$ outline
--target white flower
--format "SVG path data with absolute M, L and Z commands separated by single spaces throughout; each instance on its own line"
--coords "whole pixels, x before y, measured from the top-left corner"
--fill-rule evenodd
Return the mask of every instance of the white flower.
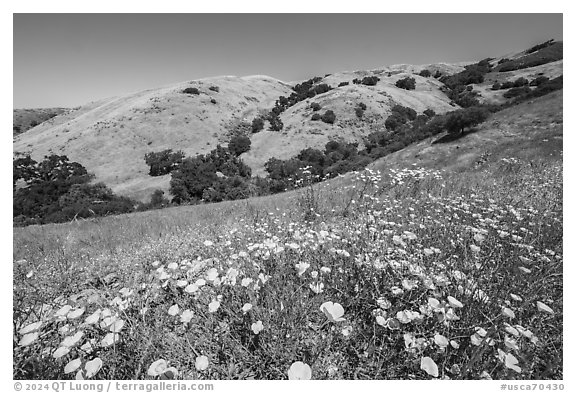
M 344 321 L 343 314 L 344 316 L 344 310 L 342 306 L 338 303 L 334 303 L 330 301 L 324 303 L 320 306 L 320 310 L 325 314 L 329 321 L 333 322 L 337 322 Z
M 85 334 L 81 331 L 78 331 L 77 333 L 72 336 L 67 337 L 62 341 L 61 346 L 70 347 L 72 347 L 78 343 L 83 336 Z
M 298 361 L 293 363 L 288 371 L 288 376 L 289 380 L 310 380 L 312 376 L 312 371 L 309 365 L 300 361 Z
M 245 314 L 250 311 L 253 307 L 252 305 L 253 304 L 247 303 L 243 305 L 242 310 L 244 314 Z
M 421 363 L 420 368 L 426 372 L 428 374 L 434 377 L 438 377 L 438 367 L 434 361 L 429 357 L 422 357 L 421 359 Z
M 180 321 L 183 323 L 189 323 L 192 318 L 194 314 L 191 310 L 186 309 L 186 310 L 183 311 L 180 317 Z
M 198 356 L 195 361 L 195 368 L 199 371 L 203 371 L 207 369 L 209 364 L 209 361 L 207 357 L 203 355 L 199 356 Z
M 86 373 L 85 377 L 87 378 L 91 378 L 93 376 L 101 369 L 102 365 L 102 361 L 100 358 L 96 358 L 92 360 L 87 362 L 86 361 L 85 367 Z
M 216 300 L 213 300 L 209 305 L 209 312 L 213 313 L 217 311 L 218 310 L 220 306 L 220 302 Z
M 53 357 L 56 359 L 60 358 L 60 357 L 64 356 L 70 352 L 70 348 L 65 346 L 61 346 L 53 353 Z
M 167 363 L 164 359 L 160 359 L 154 362 L 149 366 L 148 373 L 149 376 L 158 376 L 163 374 L 167 369 Z
M 64 372 L 66 374 L 68 374 L 75 371 L 79 368 L 81 364 L 81 359 L 79 358 L 75 358 L 77 359 L 72 360 L 65 365 Z
M 22 336 L 23 335 L 39 330 L 42 324 L 42 321 L 38 321 L 34 323 L 32 323 L 20 329 L 19 332 Z
M 178 304 L 174 304 L 169 308 L 168 313 L 169 315 L 174 316 L 178 314 L 180 310 Z
M 37 340 L 39 336 L 39 333 L 37 332 L 31 332 L 33 333 L 28 333 L 23 336 L 20 341 L 18 345 L 23 347 L 31 344 Z
M 257 322 L 252 324 L 251 327 L 252 331 L 256 334 L 260 334 L 258 333 L 263 330 L 263 326 L 262 321 L 258 320 Z
M 310 267 L 310 264 L 303 262 L 301 262 L 295 265 L 295 266 L 298 271 L 298 275 L 302 276 L 301 275 Z

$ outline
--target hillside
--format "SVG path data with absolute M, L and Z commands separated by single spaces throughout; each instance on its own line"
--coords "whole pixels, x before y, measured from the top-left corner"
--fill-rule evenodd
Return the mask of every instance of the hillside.
M 32 128 L 50 119 L 67 111 L 69 109 L 63 108 L 36 108 L 32 109 L 13 109 L 13 136 L 23 133 Z
M 288 94 L 289 86 L 273 78 L 256 76 L 243 78 L 233 77 L 211 78 L 154 89 L 91 103 L 57 117 L 50 123 L 41 124 L 24 134 L 14 137 L 13 152 L 30 152 L 33 158 L 39 159 L 48 154 L 65 154 L 73 161 L 80 162 L 101 181 L 108 185 L 117 193 L 143 200 L 148 199 L 153 190 L 159 188 L 167 190 L 170 176 L 154 178 L 148 176 L 148 168 L 144 161 L 144 153 L 172 148 L 182 150 L 188 155 L 210 152 L 219 143 L 227 143 L 227 134 L 241 119 L 254 117 L 256 112 L 271 107 L 279 95 Z M 197 95 L 181 93 L 186 87 L 197 87 L 201 93 Z M 212 86 L 217 86 L 219 91 L 208 90 Z
M 382 158 L 373 163 L 370 167 L 377 170 L 405 168 L 407 164 L 430 169 L 439 169 L 452 172 L 466 172 L 481 167 L 485 163 L 512 157 L 528 161 L 551 160 L 562 161 L 563 147 L 563 90 L 505 109 L 493 115 L 490 119 L 471 132 L 456 140 L 445 143 L 431 144 L 436 138 L 428 139 Z
M 181 150 L 188 156 L 208 153 L 219 144 L 226 145 L 233 133 L 249 128 L 253 119 L 270 111 L 278 98 L 293 93 L 292 87 L 296 82 L 286 83 L 267 76 L 255 76 L 245 77 L 223 76 L 181 83 L 90 103 L 55 117 L 14 138 L 13 152 L 30 153 L 33 159 L 38 160 L 49 154 L 67 155 L 71 161 L 78 161 L 116 193 L 143 201 L 148 201 L 153 191 L 159 189 L 168 192 L 170 175 L 151 177 L 144 159 L 145 154 L 166 149 Z M 269 131 L 267 121 L 263 131 L 250 135 L 251 149 L 240 157 L 251 168 L 253 175 L 266 175 L 264 165 L 270 158 L 287 159 L 295 156 L 304 148 L 323 148 L 328 141 L 357 142 L 362 149 L 365 136 L 373 132 L 385 130 L 384 122 L 391 113 L 391 108 L 397 104 L 414 109 L 419 115 L 428 108 L 439 114 L 460 108 L 446 94 L 444 85 L 437 78 L 420 76 L 421 70 L 429 70 L 433 74 L 451 75 L 463 71 L 468 62 L 459 64 L 394 65 L 366 71 L 348 71 L 325 75 L 317 84 L 328 84 L 333 89 L 301 101 L 283 111 L 279 117 L 284 125 L 280 132 Z M 551 79 L 562 74 L 563 60 L 557 60 L 546 64 L 505 72 L 489 72 L 482 83 L 470 84 L 470 88 L 479 93 L 480 102 L 499 104 L 504 101 L 505 90 L 491 90 L 495 82 L 513 81 L 520 77 L 532 79 L 542 75 Z M 336 114 L 336 121 L 332 124 L 312 120 L 311 103 L 321 105 L 320 114 L 330 109 Z M 554 44 L 527 56 L 524 52 L 507 56 L 512 61 L 520 61 L 528 56 L 535 57 L 542 51 L 558 51 L 558 46 Z M 394 86 L 397 81 L 407 77 L 415 78 L 415 90 L 405 90 Z M 377 85 L 354 84 L 353 79 L 374 76 L 379 78 Z M 360 102 L 367 106 L 362 119 L 357 116 L 355 110 Z M 184 94 L 183 89 L 196 87 L 200 94 Z M 491 60 L 496 65 L 504 57 Z

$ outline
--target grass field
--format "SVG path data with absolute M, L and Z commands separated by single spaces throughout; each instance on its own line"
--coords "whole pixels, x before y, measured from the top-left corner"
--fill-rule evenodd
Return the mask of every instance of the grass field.
M 557 155 L 528 160 L 516 157 L 491 158 L 462 173 L 412 167 L 356 173 L 281 195 L 209 205 L 173 208 L 68 224 L 14 228 L 13 378 L 18 379 L 134 379 L 157 378 L 230 379 L 433 379 L 563 379 L 563 285 L 562 158 Z

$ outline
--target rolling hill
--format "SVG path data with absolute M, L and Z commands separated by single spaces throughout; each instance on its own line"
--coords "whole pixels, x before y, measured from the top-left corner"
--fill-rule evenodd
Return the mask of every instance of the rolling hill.
M 286 83 L 268 76 L 222 76 L 176 84 L 94 102 L 66 112 L 14 137 L 13 152 L 28 153 L 36 160 L 50 154 L 67 155 L 71 161 L 78 161 L 96 176 L 95 181 L 105 182 L 115 193 L 147 202 L 155 189 L 168 191 L 170 175 L 151 177 L 144 159 L 144 154 L 166 149 L 181 150 L 188 156 L 207 153 L 220 144 L 225 145 L 233 134 L 242 128 L 246 129 L 254 118 L 268 112 L 280 96 L 290 96 L 294 83 Z M 279 132 L 266 130 L 250 135 L 252 149 L 241 156 L 244 162 L 252 168 L 253 175 L 265 175 L 264 164 L 270 158 L 286 159 L 295 156 L 304 148 L 322 148 L 329 140 L 356 142 L 362 147 L 364 138 L 372 132 L 386 129 L 384 123 L 394 105 L 399 104 L 413 109 L 419 114 L 429 108 L 440 114 L 460 108 L 445 94 L 443 84 L 438 79 L 418 75 L 424 69 L 447 76 L 460 72 L 469 62 L 456 64 L 394 65 L 374 70 L 342 72 L 325 75 L 318 83 L 326 83 L 334 89 L 296 103 L 279 115 L 285 127 Z M 504 90 L 491 90 L 492 83 L 539 76 L 553 78 L 562 74 L 563 60 L 558 60 L 533 67 L 504 72 L 489 72 L 483 83 L 470 85 L 479 92 L 481 101 L 488 103 L 502 103 Z M 322 112 L 332 110 L 336 115 L 336 122 L 332 124 L 312 120 L 311 102 L 319 104 Z M 406 77 L 413 77 L 416 83 L 415 90 L 407 90 L 396 87 L 395 82 Z M 380 80 L 373 86 L 352 83 L 353 79 L 376 75 Z M 538 54 L 521 52 L 492 60 L 494 65 L 504 58 L 513 61 Z M 360 102 L 367 106 L 362 118 L 356 117 L 355 108 Z M 199 95 L 182 93 L 187 88 L 198 88 Z M 551 51 L 550 46 L 541 50 Z

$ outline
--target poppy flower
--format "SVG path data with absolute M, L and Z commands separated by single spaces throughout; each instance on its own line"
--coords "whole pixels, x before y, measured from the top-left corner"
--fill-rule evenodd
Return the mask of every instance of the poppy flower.
M 192 318 L 194 314 L 192 311 L 187 309 L 183 311 L 180 317 L 180 321 L 183 323 L 189 323 Z
M 85 334 L 81 331 L 78 331 L 77 333 L 72 336 L 67 337 L 62 341 L 61 346 L 70 347 L 72 347 L 78 343 L 83 336 Z
M 288 371 L 288 376 L 289 380 L 310 380 L 312 376 L 312 371 L 309 365 L 300 361 L 295 361 L 290 367 Z
M 263 330 L 263 326 L 262 321 L 258 320 L 258 321 L 252 324 L 251 327 L 252 331 L 256 334 L 258 334 Z
M 28 333 L 23 336 L 20 341 L 18 345 L 23 347 L 31 344 L 37 340 L 39 336 L 39 333 L 37 332 L 31 332 L 33 333 Z
M 217 311 L 218 310 L 220 306 L 220 302 L 216 300 L 213 300 L 209 305 L 209 312 L 213 313 Z
M 448 296 L 447 299 L 450 305 L 451 306 L 457 308 L 462 308 L 463 306 L 463 304 L 455 298 L 451 296 Z
M 42 324 L 42 321 L 38 321 L 36 322 L 35 322 L 25 326 L 19 330 L 19 332 L 21 335 L 25 335 L 33 332 L 39 330 Z
M 60 346 L 53 354 L 52 356 L 56 359 L 58 359 L 64 356 L 70 352 L 70 348 L 65 346 Z
M 436 345 L 437 345 L 441 348 L 445 348 L 449 345 L 449 341 L 448 340 L 445 336 L 438 334 L 437 333 L 434 337 L 434 341 Z
M 300 276 L 305 273 L 305 272 L 310 266 L 310 264 L 303 262 L 301 262 L 295 265 L 296 270 L 297 268 L 298 274 Z
M 79 358 L 77 358 L 68 362 L 64 368 L 64 373 L 67 374 L 71 373 L 75 371 L 79 368 L 81 364 L 81 359 Z
M 195 368 L 199 371 L 203 371 L 207 369 L 209 364 L 209 361 L 207 357 L 203 355 L 199 356 L 198 356 L 195 361 Z
M 520 367 L 518 365 L 518 361 L 516 357 L 515 357 L 511 354 L 506 354 L 504 361 L 506 367 L 511 369 L 519 373 L 523 372 L 522 371 Z
M 180 310 L 179 311 L 179 307 L 176 303 L 169 308 L 168 313 L 169 315 L 174 316 L 178 314 Z
M 543 303 L 539 301 L 536 302 L 537 306 L 537 309 L 540 311 L 545 312 L 550 314 L 554 314 L 554 312 L 550 307 Z
M 343 318 L 344 312 L 344 308 L 338 303 L 334 303 L 330 301 L 324 303 L 320 306 L 320 310 L 324 313 L 330 322 L 340 322 L 346 320 Z
M 102 345 L 100 346 L 107 347 L 111 346 L 119 340 L 119 334 L 113 333 L 112 332 L 107 334 L 106 334 L 104 338 L 103 338 L 100 343 Z
M 168 368 L 167 363 L 164 359 L 159 359 L 151 364 L 149 367 L 148 372 L 147 372 L 149 376 L 158 376 L 164 373 L 167 369 Z
M 438 376 L 438 367 L 436 363 L 429 357 L 422 357 L 421 359 L 421 363 L 420 368 L 426 372 L 427 374 L 437 378 Z
M 93 376 L 101 369 L 102 365 L 102 361 L 100 358 L 96 358 L 87 362 L 85 365 L 86 374 L 85 375 L 86 378 L 90 378 Z

